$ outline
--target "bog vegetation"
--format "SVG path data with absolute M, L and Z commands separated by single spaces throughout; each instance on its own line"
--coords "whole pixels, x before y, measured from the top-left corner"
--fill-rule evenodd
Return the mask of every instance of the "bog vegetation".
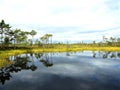
M 41 36 L 37 39 L 34 38 L 34 36 L 38 33 L 34 30 L 31 30 L 30 32 L 19 29 L 11 29 L 11 27 L 8 23 L 7 25 L 4 20 L 1 20 L 0 23 L 0 67 L 3 67 L 9 64 L 13 64 L 12 63 L 9 59 L 8 61 L 8 57 L 12 55 L 24 53 L 39 52 L 68 52 L 72 51 L 89 50 L 106 51 L 120 51 L 120 38 L 113 38 L 115 37 L 106 38 L 105 36 L 101 37 L 104 39 L 100 42 L 93 41 L 92 43 L 85 43 L 80 41 L 79 43 L 73 43 L 67 42 L 65 43 L 61 42 L 53 43 L 52 39 L 53 37 L 53 35 L 51 34 L 46 34 L 42 36 Z M 27 38 L 30 37 L 32 38 Z
M 8 23 L 7 25 L 4 20 L 1 20 L 0 25 L 0 50 L 4 51 L 7 50 L 18 49 L 22 50 L 22 49 L 26 50 L 41 51 L 64 51 L 79 50 L 83 49 L 90 50 L 120 50 L 120 38 L 113 38 L 115 37 L 105 38 L 107 37 L 103 36 L 103 41 L 99 42 L 94 41 L 91 43 L 83 43 L 85 42 L 74 43 L 70 44 L 69 42 L 65 43 L 57 42 L 59 43 L 53 43 L 52 40 L 53 35 L 51 34 L 46 34 L 43 36 L 41 36 L 37 39 L 34 38 L 34 36 L 38 33 L 34 30 L 31 30 L 30 32 L 19 29 L 11 29 L 11 27 Z M 30 37 L 32 38 L 27 38 Z

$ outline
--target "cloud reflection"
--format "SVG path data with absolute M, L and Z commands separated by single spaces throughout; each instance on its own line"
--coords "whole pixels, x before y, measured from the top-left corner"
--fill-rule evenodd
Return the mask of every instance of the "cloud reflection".
M 48 68 L 44 67 L 41 65 L 40 64 L 37 70 L 33 72 L 30 70 L 26 71 L 24 70 L 18 73 L 12 75 L 15 77 L 13 78 L 4 86 L 0 86 L 0 89 L 3 90 L 8 90 L 9 87 L 9 90 L 62 90 L 60 89 L 65 90 L 119 90 L 120 88 L 119 83 L 120 85 L 120 67 L 119 69 L 120 64 L 119 60 L 100 59 L 94 58 L 90 58 L 89 60 L 88 56 L 84 57 L 76 55 L 77 56 L 73 55 L 65 57 L 64 55 L 58 56 L 60 55 L 53 57 L 53 61 L 54 65 L 52 67 Z M 35 63 L 39 63 L 36 59 Z M 90 55 L 91 52 L 86 52 Z

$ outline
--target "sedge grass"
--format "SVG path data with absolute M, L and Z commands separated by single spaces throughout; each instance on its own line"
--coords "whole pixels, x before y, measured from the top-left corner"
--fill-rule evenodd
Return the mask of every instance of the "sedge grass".
M 8 65 L 12 64 L 12 61 L 5 59 L 0 59 L 0 68 L 4 67 Z
M 0 51 L 0 68 L 7 65 L 11 64 L 13 62 L 10 62 L 10 61 L 5 58 L 8 58 L 9 56 L 16 55 L 25 53 L 29 53 L 33 52 L 31 53 L 40 52 L 70 52 L 74 51 L 72 52 L 77 51 L 89 50 L 92 51 L 120 51 L 120 47 L 79 47 L 75 46 L 75 47 L 66 48 L 66 47 L 52 48 L 34 48 L 27 50 L 29 49 L 23 49 L 9 50 L 4 50 Z
M 120 47 L 72 47 L 68 48 L 64 47 L 62 48 L 32 48 L 28 50 L 29 49 L 21 49 L 11 50 L 7 50 L 3 51 L 5 50 L 0 51 L 0 58 L 5 56 L 8 55 L 8 56 L 13 55 L 25 53 L 34 52 L 63 52 L 76 51 L 90 50 L 91 51 L 120 51 Z

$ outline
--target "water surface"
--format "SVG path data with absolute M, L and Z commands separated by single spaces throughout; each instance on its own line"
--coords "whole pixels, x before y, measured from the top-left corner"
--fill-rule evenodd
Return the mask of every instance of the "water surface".
M 14 63 L 0 69 L 0 90 L 120 90 L 120 53 L 118 52 L 100 52 L 86 51 L 83 51 L 79 52 L 75 52 L 55 53 L 33 53 L 23 54 L 15 56 L 10 56 L 9 59 Z

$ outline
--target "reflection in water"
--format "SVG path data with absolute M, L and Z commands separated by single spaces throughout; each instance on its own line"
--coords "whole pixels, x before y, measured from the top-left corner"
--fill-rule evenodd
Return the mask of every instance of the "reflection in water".
M 116 52 L 106 51 L 105 52 L 101 51 L 97 52 L 93 51 L 92 54 L 93 52 L 93 58 L 97 58 L 97 56 L 100 57 L 105 58 L 103 59 L 108 58 L 120 58 L 120 52 Z
M 120 52 L 118 52 L 117 55 L 120 59 Z
M 14 63 L 6 67 L 1 68 L 0 71 L 0 81 L 3 85 L 5 82 L 5 81 L 10 79 L 11 77 L 11 73 L 16 72 L 17 74 L 18 71 L 25 70 L 29 70 L 29 69 L 33 71 L 35 71 L 37 68 L 34 64 L 30 65 L 27 64 L 30 62 L 28 58 L 29 57 L 26 57 L 14 56 Z
M 13 62 L 12 64 L 7 66 L 0 69 L 0 83 L 5 85 L 0 85 L 0 90 L 62 90 L 111 90 L 120 90 L 120 85 L 119 87 L 120 81 L 120 53 L 118 52 L 108 52 L 98 51 L 100 52 L 94 51 L 86 51 L 82 52 L 77 52 L 57 53 L 36 53 L 24 54 L 15 56 L 11 56 L 9 59 Z M 50 68 L 45 68 L 47 67 L 52 67 Z M 53 67 L 53 63 L 54 61 L 54 65 Z M 6 81 L 9 80 L 9 82 Z
M 97 53 L 93 52 L 93 58 L 96 58 L 96 54 Z
M 50 53 L 48 54 L 48 53 L 46 53 L 44 54 L 44 57 L 41 58 L 40 60 L 40 62 L 42 62 L 44 66 L 49 67 L 53 66 L 53 61 L 52 61 L 52 53 Z M 50 54 L 50 55 L 49 54 Z
M 52 53 L 50 57 L 49 54 L 45 53 L 43 56 L 43 53 L 34 53 L 36 54 L 31 53 L 29 54 L 14 56 L 13 55 L 11 59 L 13 59 L 14 63 L 8 66 L 4 67 L 0 69 L 0 83 L 4 84 L 6 80 L 10 80 L 11 76 L 12 78 L 11 73 L 15 72 L 16 73 L 22 70 L 30 70 L 34 71 L 38 68 L 37 67 L 34 63 L 34 59 L 37 58 L 38 60 L 41 59 L 40 62 L 42 62 L 44 66 L 49 67 L 53 66 L 52 57 Z M 30 58 L 29 56 L 30 54 Z

